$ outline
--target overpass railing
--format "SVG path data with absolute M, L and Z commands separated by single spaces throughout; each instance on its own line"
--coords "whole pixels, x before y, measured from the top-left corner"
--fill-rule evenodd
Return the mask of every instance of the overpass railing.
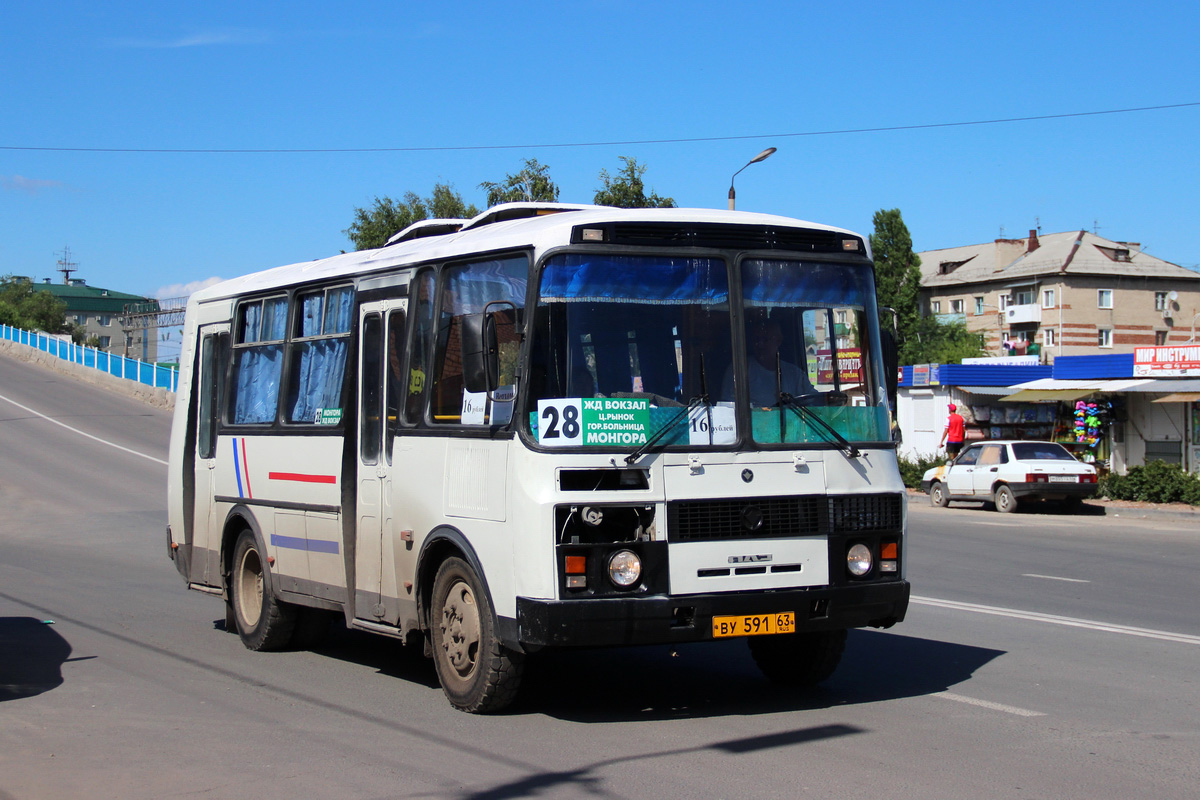
M 110 353 L 38 332 L 34 332 L 6 325 L 0 325 L 0 339 L 28 346 L 81 366 L 102 371 L 119 378 L 135 381 L 145 385 L 176 391 L 178 382 L 178 368 L 151 363 Z

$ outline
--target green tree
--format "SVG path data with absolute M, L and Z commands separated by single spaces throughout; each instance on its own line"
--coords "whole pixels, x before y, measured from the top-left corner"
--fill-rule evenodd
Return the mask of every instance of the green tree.
M 502 203 L 517 202 L 557 202 L 559 197 L 559 187 L 550 179 L 548 166 L 542 164 L 535 158 L 526 160 L 523 168 L 519 173 L 507 175 L 502 182 L 481 182 L 478 187 L 487 191 L 487 205 L 491 207 Z
M 375 198 L 373 206 L 369 208 L 355 208 L 353 223 L 343 232 L 352 242 L 357 250 L 374 249 L 384 246 L 391 236 L 416 222 L 430 218 L 441 219 L 471 218 L 479 213 L 475 206 L 466 204 L 461 197 L 449 184 L 435 184 L 430 198 L 422 198 L 414 192 L 406 192 L 402 200 L 397 201 L 387 196 Z
M 65 317 L 66 304 L 47 291 L 36 290 L 28 278 L 9 276 L 0 279 L 0 323 L 29 330 L 38 330 L 54 334 L 66 332 L 68 328 Z
M 620 160 L 624 162 L 623 168 L 613 177 L 602 168 L 598 176 L 603 185 L 595 192 L 594 204 L 624 208 L 672 208 L 677 206 L 672 197 L 661 197 L 652 191 L 646 195 L 642 178 L 648 167 L 639 164 L 635 158 L 620 156 Z
M 982 355 L 983 349 L 979 334 L 970 333 L 962 323 L 939 324 L 936 318 L 922 315 L 920 298 L 921 260 L 913 250 L 911 235 L 898 209 L 876 211 L 873 219 L 875 231 L 870 238 L 874 259 L 879 305 L 894 308 L 897 314 L 899 358 L 901 364 L 959 362 L 962 358 Z M 890 315 L 884 315 L 881 323 L 890 328 L 893 323 Z

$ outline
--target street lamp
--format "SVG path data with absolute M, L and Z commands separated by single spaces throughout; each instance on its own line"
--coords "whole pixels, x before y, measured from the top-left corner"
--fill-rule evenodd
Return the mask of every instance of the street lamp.
M 739 173 L 752 164 L 760 162 L 764 160 L 776 152 L 776 147 L 770 147 L 758 154 L 748 162 L 731 177 L 731 184 L 728 196 L 729 210 L 735 210 L 735 192 L 733 180 Z

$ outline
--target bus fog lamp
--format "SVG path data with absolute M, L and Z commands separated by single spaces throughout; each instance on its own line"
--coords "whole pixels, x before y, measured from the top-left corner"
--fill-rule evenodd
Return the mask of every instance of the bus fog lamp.
M 629 550 L 620 550 L 611 556 L 608 563 L 608 574 L 611 581 L 617 586 L 624 588 L 630 587 L 637 583 L 641 576 L 642 566 L 640 558 L 637 554 Z
M 850 573 L 857 577 L 861 577 L 867 574 L 871 571 L 873 560 L 871 552 L 869 548 L 862 544 L 856 544 L 850 548 L 847 554 L 847 567 Z

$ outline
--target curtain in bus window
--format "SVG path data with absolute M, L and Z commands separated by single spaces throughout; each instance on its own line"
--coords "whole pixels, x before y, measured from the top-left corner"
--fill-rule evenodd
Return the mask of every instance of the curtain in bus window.
M 657 305 L 702 304 L 719 304 L 728 300 L 724 269 L 713 269 L 714 261 L 709 259 L 671 258 L 638 256 L 634 257 L 588 254 L 575 254 L 558 258 L 546 268 L 541 281 L 541 300 L 545 302 L 618 302 Z
M 743 289 L 746 305 L 752 307 L 812 307 L 847 306 L 862 309 L 871 293 L 870 274 L 865 266 L 786 261 L 753 260 L 743 263 Z
M 231 421 L 235 424 L 269 423 L 274 422 L 279 391 L 283 356 L 282 345 L 262 346 L 236 350 L 234 398 Z
M 294 373 L 291 385 L 293 394 L 288 421 L 297 422 L 315 422 L 318 409 L 342 409 L 342 390 L 347 352 L 347 339 L 340 338 L 305 342 L 298 345 L 294 355 Z

